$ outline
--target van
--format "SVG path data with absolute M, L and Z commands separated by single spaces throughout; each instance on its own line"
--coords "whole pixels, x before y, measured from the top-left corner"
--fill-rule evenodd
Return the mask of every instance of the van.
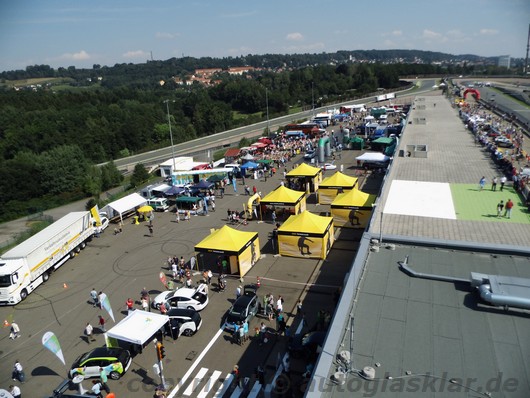
M 191 336 L 197 332 L 202 325 L 202 320 L 200 315 L 196 310 L 189 309 L 172 308 L 166 314 L 169 318 L 169 322 L 166 327 L 166 331 L 168 335 L 176 339 L 182 335 L 187 336 Z
M 307 136 L 301 131 L 287 131 L 284 135 L 288 138 L 292 138 L 299 139 L 304 138 Z
M 155 211 L 164 212 L 169 210 L 169 206 L 166 198 L 151 198 L 153 199 L 148 199 L 147 204 L 148 205 L 152 207 Z

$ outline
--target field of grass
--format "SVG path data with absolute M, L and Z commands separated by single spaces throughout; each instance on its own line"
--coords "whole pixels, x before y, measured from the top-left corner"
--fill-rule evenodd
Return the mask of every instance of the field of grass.
M 496 191 L 491 191 L 491 185 L 487 184 L 484 190 L 480 192 L 478 184 L 450 184 L 457 219 L 461 220 L 506 222 L 517 223 L 530 223 L 530 214 L 524 204 L 517 192 L 510 187 L 506 188 L 501 192 L 498 186 Z M 514 203 L 511 218 L 504 217 L 504 210 L 500 218 L 497 217 L 497 204 L 502 200 L 506 203 L 510 198 Z

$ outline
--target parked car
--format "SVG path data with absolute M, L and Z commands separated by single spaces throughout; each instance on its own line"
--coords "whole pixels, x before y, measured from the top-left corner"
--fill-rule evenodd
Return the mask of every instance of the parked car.
M 128 369 L 131 364 L 132 360 L 130 352 L 122 348 L 115 348 L 99 347 L 83 354 L 74 362 L 68 375 L 71 379 L 77 375 L 81 375 L 85 378 L 100 377 L 100 368 L 104 368 L 107 372 L 109 377 L 114 380 L 118 380 Z
M 316 151 L 314 150 L 308 150 L 304 155 L 304 159 L 306 160 L 310 160 L 316 157 Z
M 166 198 L 152 198 L 147 200 L 147 205 L 151 206 L 154 210 L 160 212 L 164 212 L 169 210 L 169 206 Z
M 243 289 L 243 293 L 233 304 L 229 310 L 225 320 L 224 327 L 225 330 L 231 331 L 235 331 L 235 324 L 246 321 L 249 322 L 259 311 L 260 303 L 257 294 L 257 285 L 245 285 Z
M 333 170 L 337 169 L 337 166 L 333 163 L 326 163 L 323 165 L 321 165 L 321 167 L 324 171 L 327 170 Z
M 496 138 L 495 139 L 495 144 L 500 147 L 508 148 L 512 148 L 513 146 L 513 144 L 511 140 L 504 136 L 500 136 Z
M 208 303 L 208 296 L 206 292 L 206 284 L 201 284 L 196 288 L 180 288 L 180 289 L 162 292 L 153 299 L 152 306 L 158 310 L 163 302 L 167 309 L 176 308 L 192 309 L 198 311 L 204 309 Z
M 200 315 L 197 311 L 190 309 L 173 308 L 165 314 L 169 317 L 169 321 L 166 325 L 166 334 L 170 336 L 174 339 L 176 339 L 182 335 L 187 336 L 192 336 L 199 330 L 202 325 L 202 320 Z

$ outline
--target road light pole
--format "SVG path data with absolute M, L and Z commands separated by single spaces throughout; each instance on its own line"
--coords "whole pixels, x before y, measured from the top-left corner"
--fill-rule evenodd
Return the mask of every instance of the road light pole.
M 268 89 L 266 86 L 266 110 L 267 128 L 267 136 L 270 136 L 269 116 L 268 96 Z
M 166 105 L 168 122 L 170 137 L 171 148 L 173 165 L 172 173 L 175 172 L 176 168 L 173 140 L 171 122 L 169 110 L 169 104 L 170 100 L 166 99 L 168 100 L 163 101 Z M 170 102 L 174 102 L 176 101 L 172 101 Z
M 314 97 L 313 82 L 311 84 L 312 100 L 312 118 L 314 118 Z

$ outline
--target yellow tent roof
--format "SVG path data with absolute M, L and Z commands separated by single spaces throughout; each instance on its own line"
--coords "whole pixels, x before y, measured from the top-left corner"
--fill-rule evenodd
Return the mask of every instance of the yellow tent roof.
M 330 176 L 324 179 L 320 184 L 319 188 L 337 187 L 348 188 L 353 188 L 356 184 L 358 179 L 356 177 L 352 177 L 344 174 L 339 171 Z
M 338 195 L 336 197 L 331 204 L 332 207 L 346 207 L 350 206 L 357 207 L 371 207 L 375 201 L 377 197 L 377 195 L 368 194 L 363 192 L 356 188 Z
M 292 177 L 309 176 L 313 177 L 317 175 L 323 171 L 319 168 L 310 166 L 309 165 L 305 163 L 301 163 L 299 166 L 287 173 L 287 177 Z
M 318 216 L 308 211 L 305 211 L 299 214 L 289 217 L 278 229 L 279 233 L 294 233 L 301 234 L 299 233 L 316 234 L 324 234 L 329 228 L 333 221 L 333 217 Z
M 276 189 L 268 194 L 262 199 L 261 198 L 261 203 L 283 203 L 296 204 L 302 199 L 305 194 L 305 192 L 296 191 L 288 188 L 284 186 L 281 186 Z
M 234 252 L 238 253 L 251 241 L 259 234 L 256 232 L 247 232 L 236 230 L 226 225 L 219 229 L 216 230 L 205 238 L 195 246 L 195 251 L 205 251 Z

